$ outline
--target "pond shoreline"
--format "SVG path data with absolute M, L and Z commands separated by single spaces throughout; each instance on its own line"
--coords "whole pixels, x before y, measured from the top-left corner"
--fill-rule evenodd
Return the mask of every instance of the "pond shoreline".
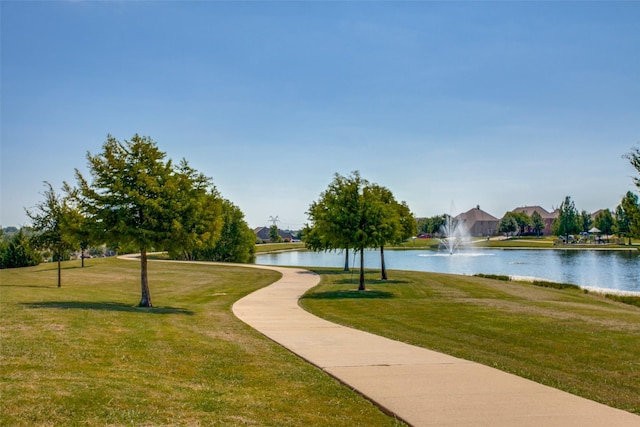
M 385 262 L 388 270 L 424 271 L 463 275 L 490 274 L 533 278 L 552 282 L 573 284 L 590 291 L 605 289 L 601 292 L 640 292 L 640 253 L 636 248 L 623 250 L 611 248 L 547 248 L 540 250 L 528 247 L 522 248 L 494 248 L 476 247 L 459 250 L 451 254 L 445 251 L 422 247 L 420 248 L 388 248 L 385 252 Z M 266 253 L 256 254 L 255 264 L 290 266 L 343 267 L 345 258 L 344 251 L 324 252 L 314 252 L 302 249 L 275 253 Z M 365 269 L 378 269 L 380 264 L 380 250 L 366 250 L 365 255 Z M 350 268 L 359 268 L 359 257 L 349 256 Z

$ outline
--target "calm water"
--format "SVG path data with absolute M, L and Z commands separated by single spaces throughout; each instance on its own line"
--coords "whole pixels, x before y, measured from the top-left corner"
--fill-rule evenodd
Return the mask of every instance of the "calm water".
M 424 250 L 392 251 L 388 249 L 385 253 L 385 260 L 388 269 L 437 272 L 459 274 L 475 274 L 479 273 L 529 277 L 579 285 L 585 287 L 640 292 L 640 251 L 552 250 L 493 250 L 461 251 L 453 254 Z M 255 263 L 270 265 L 339 267 L 344 266 L 344 253 L 318 253 L 301 251 L 273 254 L 257 255 Z M 365 256 L 365 268 L 380 268 L 380 257 L 378 251 L 366 251 Z M 350 263 L 355 267 L 359 267 L 359 257 L 355 257 L 350 254 Z

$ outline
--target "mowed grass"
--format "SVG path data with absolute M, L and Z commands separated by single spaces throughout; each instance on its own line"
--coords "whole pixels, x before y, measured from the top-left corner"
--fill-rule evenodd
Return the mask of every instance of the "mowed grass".
M 289 242 L 287 243 L 269 243 L 257 244 L 255 245 L 256 253 L 265 253 L 304 249 L 306 245 L 302 242 Z
M 239 298 L 278 279 L 278 273 L 250 268 L 150 262 L 149 269 L 153 309 L 134 308 L 139 299 L 139 262 L 112 259 L 86 260 L 86 268 L 79 268 L 79 261 L 64 263 L 62 288 L 56 288 L 56 265 L 0 271 L 0 425 L 65 425 L 158 425 L 341 426 L 399 425 L 363 398 L 256 332 L 234 317 L 230 307 Z
M 611 301 L 600 296 L 585 294 L 578 290 L 560 290 L 536 287 L 532 285 L 473 277 L 430 273 L 391 271 L 387 284 L 378 281 L 379 271 L 367 272 L 367 292 L 356 292 L 357 282 L 350 274 L 335 270 L 313 269 L 322 275 L 322 283 L 302 297 L 301 304 L 311 312 L 335 322 L 484 364 L 630 412 L 640 413 L 640 308 Z

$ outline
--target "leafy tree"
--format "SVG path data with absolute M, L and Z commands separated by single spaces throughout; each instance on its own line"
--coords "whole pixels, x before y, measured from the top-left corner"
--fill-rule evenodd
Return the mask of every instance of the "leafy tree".
M 447 215 L 445 214 L 427 218 L 423 218 L 419 220 L 417 225 L 418 229 L 418 232 L 425 233 L 431 235 L 438 234 L 441 230 L 445 223 Z
M 359 172 L 355 171 L 348 178 L 336 173 L 333 180 L 325 191 L 320 194 L 320 198 L 311 204 L 307 213 L 312 225 L 305 226 L 305 246 L 311 250 L 319 251 L 345 250 L 344 272 L 349 270 L 349 250 L 354 248 L 355 235 L 358 231 L 360 226 L 360 218 L 362 214 L 362 188 L 369 183 L 360 177 Z
M 32 228 L 34 232 L 33 241 L 35 246 L 38 248 L 51 250 L 57 263 L 58 273 L 57 282 L 57 286 L 61 288 L 61 262 L 64 257 L 65 253 L 74 248 L 76 244 L 71 228 L 72 216 L 72 211 L 68 204 L 68 200 L 57 195 L 51 184 L 45 181 L 45 185 L 47 188 L 44 193 L 45 200 L 39 203 L 35 206 L 35 210 L 27 210 L 26 213 L 32 221 Z
M 552 230 L 553 234 L 560 236 L 564 235 L 567 243 L 569 240 L 569 234 L 571 234 L 579 232 L 581 227 L 579 221 L 579 215 L 574 203 L 568 195 L 561 204 L 559 208 L 559 214 L 552 224 Z
M 624 156 L 624 157 L 628 159 L 630 163 L 636 170 L 640 175 L 640 147 L 632 147 L 631 151 Z M 632 179 L 636 186 L 640 189 L 640 176 L 638 177 L 633 177 Z
M 498 232 L 506 233 L 508 237 L 510 233 L 515 233 L 518 229 L 518 223 L 515 216 L 513 212 L 507 212 L 499 222 L 498 225 Z
M 517 228 L 520 234 L 524 233 L 527 228 L 531 226 L 531 219 L 526 213 L 522 212 L 509 212 L 510 215 L 515 219 L 517 224 Z
M 544 220 L 540 214 L 536 211 L 534 211 L 531 216 L 531 221 L 533 230 L 535 231 L 537 236 L 539 237 L 541 233 L 544 229 L 546 225 Z
M 244 215 L 241 210 L 228 200 L 223 200 L 222 205 L 222 215 L 223 223 L 220 235 L 213 243 L 195 251 L 195 259 L 200 260 L 242 263 L 249 263 L 253 261 L 255 250 L 255 235 L 244 219 Z
M 171 238 L 165 245 L 170 254 L 182 253 L 186 259 L 190 259 L 193 252 L 216 240 L 219 236 L 222 225 L 222 199 L 209 178 L 190 167 L 185 159 L 182 159 L 172 175 L 166 202 L 171 224 L 170 228 Z M 171 218 L 172 213 L 179 213 L 181 216 Z
M 22 229 L 16 233 L 6 242 L 3 238 L 0 244 L 0 268 L 15 268 L 38 265 L 41 262 L 42 258 L 41 254 L 34 248 L 30 241 L 25 235 Z
M 274 243 L 278 243 L 282 242 L 282 238 L 279 233 L 278 226 L 276 225 L 272 225 L 269 230 L 269 237 L 271 242 Z
M 640 237 L 640 208 L 638 200 L 638 196 L 630 191 L 628 191 L 616 209 L 616 233 L 621 237 L 628 237 L 628 243 L 630 246 L 632 237 Z
M 580 214 L 578 219 L 580 226 L 582 232 L 586 233 L 591 229 L 592 225 L 592 223 L 591 214 L 586 211 L 587 210 L 582 210 Z
M 397 240 L 392 243 L 400 243 L 405 241 L 413 236 L 417 233 L 417 223 L 414 215 L 405 201 L 403 201 L 396 205 L 396 209 L 399 217 L 400 225 L 400 233 L 396 237 Z
M 334 180 L 326 191 L 322 193 L 319 200 L 311 204 L 308 214 L 312 225 L 307 227 L 305 244 L 311 249 L 316 250 L 353 249 L 360 254 L 360 265 L 359 290 L 365 290 L 364 275 L 364 249 L 381 247 L 381 259 L 384 279 L 386 272 L 384 261 L 384 244 L 401 239 L 410 226 L 408 223 L 404 229 L 403 222 L 408 221 L 405 217 L 409 211 L 396 202 L 391 192 L 386 188 L 369 182 L 361 178 L 359 172 L 355 171 L 348 178 L 335 173 Z M 345 270 L 348 270 L 348 257 L 345 263 Z
M 603 234 L 608 235 L 613 234 L 614 219 L 609 209 L 605 209 L 597 213 L 594 219 L 594 223 L 595 227 L 599 229 Z
M 78 205 L 78 202 L 80 198 L 78 190 L 74 188 L 72 188 L 65 182 L 62 189 L 67 193 L 68 209 L 68 231 L 70 235 L 79 248 L 81 253 L 81 267 L 84 267 L 85 252 L 89 247 L 92 242 L 92 230 L 90 221 L 88 219 L 83 213 Z
M 392 210 L 389 220 L 393 225 L 389 231 L 393 231 L 388 236 L 386 243 L 399 244 L 403 242 L 416 234 L 417 228 L 417 224 L 414 216 L 409 207 L 405 201 L 399 203 L 394 200 L 392 204 L 388 207 Z M 384 243 L 380 246 L 381 256 L 381 280 L 387 280 L 388 278 L 384 257 Z
M 152 307 L 148 281 L 147 255 L 150 250 L 169 250 L 174 253 L 181 250 L 192 251 L 211 237 L 213 218 L 219 210 L 209 211 L 215 192 L 211 184 L 210 179 L 190 168 L 184 159 L 177 168 L 169 160 L 165 161 L 166 154 L 159 150 L 153 139 L 136 134 L 128 141 L 120 142 L 109 134 L 99 154 L 86 153 L 92 181 L 88 181 L 76 170 L 83 210 L 91 218 L 95 234 L 112 247 L 134 245 L 140 250 L 141 282 L 141 298 L 139 306 Z
M 363 196 L 369 198 L 369 214 L 373 223 L 375 217 L 376 224 L 373 226 L 371 239 L 375 242 L 375 246 L 380 248 L 381 266 L 381 280 L 388 280 L 386 269 L 384 254 L 384 246 L 387 242 L 399 240 L 401 231 L 400 217 L 397 207 L 398 204 L 390 190 L 377 184 L 373 184 L 363 188 Z

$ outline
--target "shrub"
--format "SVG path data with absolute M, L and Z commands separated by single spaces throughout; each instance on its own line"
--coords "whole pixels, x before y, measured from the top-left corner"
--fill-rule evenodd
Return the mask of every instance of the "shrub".
M 636 306 L 640 307 L 640 296 L 621 295 L 611 294 L 605 294 L 605 297 L 614 301 Z
M 505 281 L 511 281 L 510 277 L 506 275 L 486 274 L 475 274 L 474 276 L 478 277 L 491 279 Z
M 581 290 L 580 286 L 572 284 L 546 281 L 535 280 L 531 283 L 536 286 L 552 288 L 557 289 L 568 289 Z

